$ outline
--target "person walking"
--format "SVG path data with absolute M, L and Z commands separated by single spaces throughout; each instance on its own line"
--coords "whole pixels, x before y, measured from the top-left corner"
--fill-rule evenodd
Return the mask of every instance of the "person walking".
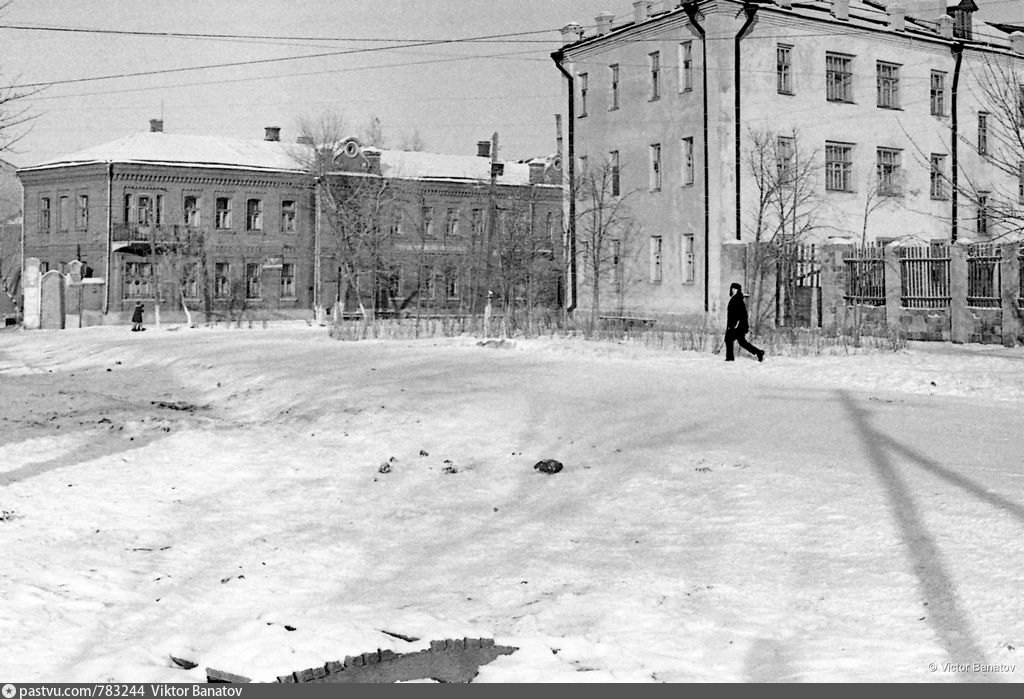
M 132 331 L 139 331 L 143 330 L 142 324 L 143 320 L 144 307 L 141 302 L 137 302 L 131 318 L 133 324 Z
M 765 352 L 746 341 L 745 336 L 749 329 L 748 316 L 740 283 L 733 282 L 729 289 L 730 298 L 727 308 L 727 327 L 725 335 L 726 353 L 726 361 L 734 361 L 734 355 L 733 342 L 738 342 L 739 346 L 757 357 L 759 362 L 763 362 Z

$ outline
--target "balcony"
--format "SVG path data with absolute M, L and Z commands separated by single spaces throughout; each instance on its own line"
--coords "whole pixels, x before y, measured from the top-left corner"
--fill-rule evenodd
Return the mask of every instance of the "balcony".
M 205 232 L 201 229 L 180 225 L 160 225 L 114 224 L 112 231 L 112 247 L 114 251 L 131 252 L 137 254 L 149 254 L 153 245 L 158 253 L 164 249 L 193 245 L 197 238 Z

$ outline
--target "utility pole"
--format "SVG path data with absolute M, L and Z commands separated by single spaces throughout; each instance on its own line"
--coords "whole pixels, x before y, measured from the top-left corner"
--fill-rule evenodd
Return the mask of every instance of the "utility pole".
M 496 230 L 497 207 L 496 198 L 496 179 L 498 175 L 503 174 L 503 167 L 497 160 L 498 146 L 498 132 L 493 132 L 490 150 L 490 169 L 488 216 L 485 250 L 485 283 L 489 297 L 492 290 L 492 265 L 493 243 Z

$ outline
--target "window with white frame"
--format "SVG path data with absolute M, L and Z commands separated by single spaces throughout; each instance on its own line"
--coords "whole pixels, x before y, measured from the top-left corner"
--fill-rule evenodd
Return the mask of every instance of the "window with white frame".
M 246 212 L 246 231 L 261 231 L 263 227 L 263 203 L 261 199 L 253 198 L 247 199 Z
M 435 272 L 434 267 L 427 265 L 422 265 L 420 268 L 419 283 L 418 287 L 420 296 L 425 299 L 433 300 L 436 295 Z
M 695 260 L 694 241 L 695 239 L 693 234 L 684 234 L 682 238 L 682 245 L 681 249 L 682 255 L 682 281 L 686 284 L 692 284 L 695 280 Z
M 247 299 L 260 299 L 261 284 L 260 286 L 261 266 L 259 263 L 246 263 L 245 272 L 245 287 Z
M 694 184 L 695 171 L 694 164 L 694 141 L 693 137 L 685 137 L 681 139 L 681 165 L 682 167 L 681 176 L 682 186 L 688 186 Z
M 49 232 L 51 225 L 51 201 L 50 197 L 40 197 L 39 202 L 39 219 L 38 223 L 40 231 Z
M 932 70 L 930 76 L 930 114 L 936 116 L 945 116 L 945 82 L 946 72 Z
M 79 195 L 78 198 L 77 221 L 77 229 L 84 230 L 88 228 L 89 218 L 89 199 L 88 195 Z
M 692 41 L 685 41 L 680 44 L 679 49 L 679 63 L 680 67 L 679 80 L 679 91 L 684 92 L 691 91 L 693 87 L 693 80 Z
M 214 269 L 214 294 L 216 298 L 221 299 L 231 298 L 230 262 L 215 262 Z
M 297 209 L 297 204 L 295 200 L 288 199 L 281 202 L 281 228 L 282 232 L 292 233 L 296 231 Z
M 660 283 L 662 280 L 663 268 L 663 261 L 662 257 L 663 247 L 663 240 L 661 236 L 652 236 L 650 239 L 650 265 L 649 274 L 651 283 Z
M 947 199 L 946 182 L 946 154 L 930 154 L 930 198 L 936 200 L 943 200 Z
M 878 186 L 877 191 L 879 195 L 888 196 L 899 195 L 902 191 L 902 173 L 901 168 L 902 152 L 898 149 L 883 147 L 878 147 L 876 161 Z
M 445 225 L 445 233 L 446 237 L 451 238 L 458 235 L 459 210 L 456 208 L 449 208 L 447 211 Z
M 588 109 L 587 109 L 589 82 L 589 76 L 585 72 L 578 75 L 579 87 L 579 111 L 578 116 L 583 117 L 587 116 Z
M 979 192 L 977 196 L 977 235 L 980 237 L 985 237 L 989 235 L 990 231 L 989 208 L 989 192 Z
M 777 56 L 777 92 L 781 94 L 793 95 L 792 72 L 792 45 L 778 44 L 776 52 Z
M 231 228 L 231 198 L 227 197 L 217 197 L 215 201 L 215 227 L 222 230 Z
M 139 226 L 146 227 L 153 225 L 153 209 L 152 198 L 148 195 L 138 195 L 136 199 L 136 222 Z
M 609 110 L 614 110 L 619 108 L 619 82 L 620 68 L 618 64 L 609 65 L 610 81 Z
M 125 261 L 124 274 L 122 286 L 123 292 L 123 298 L 152 298 L 152 263 L 146 262 Z
M 977 149 L 979 154 L 984 155 L 988 154 L 988 118 L 989 114 L 986 112 L 978 112 L 977 140 Z
M 434 237 L 433 207 L 425 206 L 421 208 L 421 217 L 422 229 L 424 237 Z
M 796 142 L 794 136 L 778 136 L 776 143 L 776 162 L 778 183 L 783 186 L 794 184 L 795 174 Z
M 828 52 L 826 56 L 826 95 L 828 101 L 839 102 L 853 102 L 852 87 L 852 63 L 853 57 L 848 55 Z
M 185 195 L 183 199 L 183 216 L 186 227 L 199 227 L 201 224 L 201 214 L 200 201 L 198 197 L 194 195 Z
M 877 106 L 885 108 L 900 108 L 899 84 L 899 75 L 900 65 L 892 63 L 877 61 L 876 68 Z
M 662 183 L 661 144 L 652 144 L 650 147 L 650 190 L 657 191 L 661 189 Z
M 457 268 L 453 266 L 447 266 L 444 271 L 445 298 L 449 300 L 456 300 L 460 298 L 459 272 Z
M 651 85 L 650 100 L 652 101 L 660 99 L 660 76 L 661 72 L 660 59 L 660 52 L 651 52 L 648 57 Z
M 833 142 L 826 142 L 825 151 L 825 183 L 827 191 L 852 191 L 852 156 L 853 144 Z
M 620 161 L 619 150 L 609 152 L 611 196 L 620 196 Z
M 296 298 L 295 267 L 295 263 L 283 263 L 281 268 L 280 287 L 280 294 L 281 298 Z

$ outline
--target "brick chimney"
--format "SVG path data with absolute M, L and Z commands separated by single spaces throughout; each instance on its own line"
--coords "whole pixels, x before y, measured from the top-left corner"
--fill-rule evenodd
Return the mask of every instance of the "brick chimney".
M 946 14 L 938 19 L 939 31 L 940 36 L 946 39 L 952 39 L 954 34 L 954 19 Z
M 491 141 L 482 140 L 477 142 L 477 157 L 490 158 L 491 156 L 490 150 L 491 148 Z
M 149 122 L 150 128 L 150 132 L 156 133 L 163 132 L 164 123 L 162 119 L 151 119 Z
M 633 4 L 634 12 L 634 21 L 638 24 L 649 18 L 650 0 L 634 0 Z
M 564 26 L 560 31 L 563 45 L 574 43 L 582 39 L 583 33 L 583 27 L 574 21 Z
M 905 29 L 906 8 L 902 5 L 892 4 L 887 9 L 889 27 L 895 31 L 900 32 L 904 31 Z
M 832 8 L 831 12 L 834 17 L 841 20 L 849 20 L 849 0 L 832 0 Z
M 595 17 L 596 31 L 597 35 L 600 36 L 606 34 L 611 31 L 613 21 L 615 17 L 614 13 L 608 12 L 602 12 Z
M 265 136 L 264 140 L 269 141 L 273 141 L 275 142 L 280 141 L 280 134 L 281 128 L 274 126 L 265 127 Z

